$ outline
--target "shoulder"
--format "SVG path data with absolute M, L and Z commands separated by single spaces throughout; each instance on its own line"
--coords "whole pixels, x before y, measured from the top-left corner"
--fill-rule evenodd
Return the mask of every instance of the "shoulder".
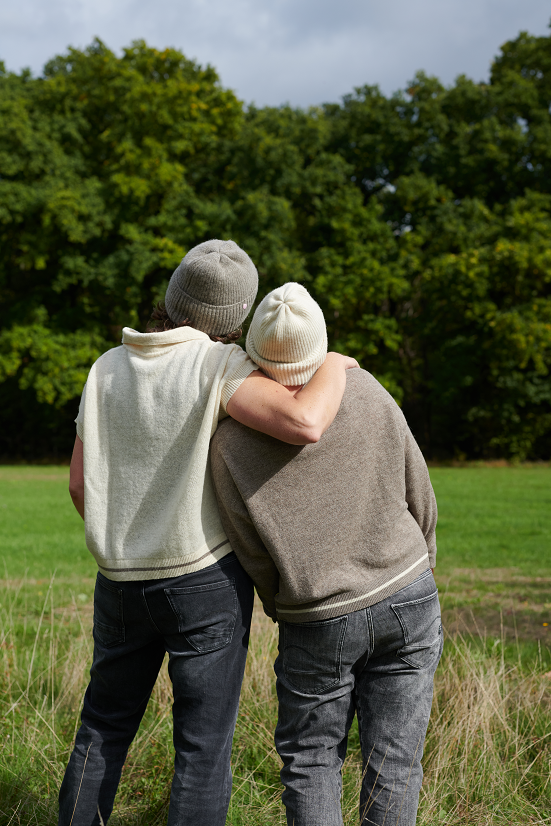
M 241 431 L 247 429 L 242 425 L 229 417 L 219 422 L 217 429 L 211 439 L 209 452 L 212 472 L 215 480 L 223 478 L 227 473 L 229 465 L 233 464 L 232 457 L 234 448 L 240 450 L 239 446 L 243 435 Z M 218 482 L 214 485 L 218 490 Z
M 204 343 L 208 355 L 207 357 L 210 363 L 223 366 L 225 375 L 230 374 L 247 362 L 252 363 L 248 354 L 244 351 L 242 347 L 234 343 L 227 344 L 209 341 Z
M 225 344 L 221 342 L 216 342 L 209 340 L 202 343 L 209 349 L 209 351 L 212 355 L 222 359 L 229 359 L 240 358 L 247 355 L 240 345 L 233 343 Z
M 402 431 L 406 425 L 405 418 L 399 406 L 393 397 L 371 373 L 362 369 L 355 368 L 347 371 L 347 380 L 345 392 L 341 406 L 341 410 L 353 419 L 364 419 L 368 417 L 381 423 L 385 422 Z
M 239 470 L 244 471 L 251 477 L 263 473 L 266 467 L 272 467 L 276 464 L 289 461 L 302 447 L 288 444 L 268 435 L 244 425 L 230 417 L 221 421 L 211 440 L 211 459 L 215 465 L 225 465 L 233 472 Z
M 229 452 L 246 450 L 255 440 L 257 432 L 245 426 L 228 416 L 220 422 L 211 440 L 211 455 L 221 457 L 230 453 Z
M 375 377 L 367 371 L 360 368 L 355 368 L 347 371 L 347 378 L 345 395 L 352 398 L 365 401 L 378 406 L 385 407 L 400 412 L 400 408 L 393 397 Z
M 90 372 L 90 377 L 95 373 L 100 373 L 107 371 L 112 370 L 115 365 L 125 359 L 125 349 L 123 345 L 118 345 L 108 350 L 97 359 L 92 366 Z

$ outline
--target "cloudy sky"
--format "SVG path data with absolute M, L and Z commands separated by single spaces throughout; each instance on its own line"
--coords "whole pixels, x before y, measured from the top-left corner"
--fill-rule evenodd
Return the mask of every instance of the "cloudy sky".
M 300 106 L 335 101 L 358 85 L 378 83 L 387 94 L 404 86 L 419 68 L 449 84 L 462 72 L 478 81 L 487 78 L 491 61 L 502 43 L 524 29 L 535 35 L 549 35 L 550 0 L 340 0 L 0 0 L 0 56 L 7 68 L 16 71 L 27 65 L 38 75 L 46 60 L 65 51 L 67 46 L 84 47 L 97 35 L 115 51 L 139 37 L 156 47 L 175 46 L 202 64 L 209 63 L 216 67 L 224 85 L 233 88 L 243 100 L 261 105 L 278 105 L 285 102 Z

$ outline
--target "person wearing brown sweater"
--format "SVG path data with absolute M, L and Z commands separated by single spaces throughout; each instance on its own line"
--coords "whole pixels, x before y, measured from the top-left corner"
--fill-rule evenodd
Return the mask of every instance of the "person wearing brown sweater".
M 220 425 L 211 443 L 211 464 L 222 523 L 235 553 L 254 582 L 266 613 L 280 624 L 280 645 L 275 667 L 280 708 L 275 743 L 283 762 L 282 779 L 289 826 L 340 826 L 341 771 L 350 723 L 357 712 L 364 766 L 360 806 L 361 823 L 414 826 L 422 777 L 421 759 L 432 699 L 433 677 L 443 646 L 438 596 L 431 569 L 435 567 L 437 507 L 425 461 L 399 407 L 377 380 L 363 369 L 348 370 L 346 389 L 337 417 L 319 442 L 300 447 L 288 445 L 229 419 Z M 312 377 L 326 346 L 325 326 L 320 308 L 299 284 L 287 284 L 267 296 L 256 311 L 247 338 L 248 355 L 273 379 L 297 391 Z

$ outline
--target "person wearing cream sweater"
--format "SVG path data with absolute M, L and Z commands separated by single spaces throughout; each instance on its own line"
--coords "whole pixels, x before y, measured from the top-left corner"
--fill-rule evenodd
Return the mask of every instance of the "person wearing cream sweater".
M 279 711 L 274 743 L 283 762 L 284 801 L 289 826 L 341 826 L 341 775 L 350 724 L 357 713 L 364 768 L 360 801 L 360 822 L 380 826 L 414 826 L 422 777 L 421 756 L 432 700 L 433 676 L 443 648 L 438 596 L 431 568 L 435 568 L 437 507 L 426 464 L 399 406 L 375 378 L 364 370 L 354 369 L 347 372 L 346 389 L 337 416 L 320 441 L 303 446 L 292 446 L 230 420 L 221 424 L 211 443 L 211 463 L 222 523 L 239 560 L 252 578 L 267 615 L 279 623 L 279 654 L 275 663 Z M 247 352 L 265 373 L 294 393 L 310 381 L 326 355 L 327 341 L 323 312 L 300 284 L 289 283 L 267 295 L 255 312 L 247 337 Z
M 122 345 L 105 353 L 91 368 L 81 400 L 70 477 L 70 491 L 76 508 L 85 521 L 86 543 L 98 565 L 94 602 L 94 655 L 75 744 L 60 791 L 59 826 L 90 826 L 108 822 L 128 748 L 136 733 L 166 652 L 173 689 L 175 765 L 168 819 L 169 825 L 222 826 L 225 822 L 231 789 L 230 753 L 247 648 L 253 594 L 250 579 L 237 560 L 218 514 L 209 461 L 209 442 L 220 420 L 229 414 L 249 426 L 293 444 L 316 443 L 334 418 L 345 388 L 345 371 L 356 363 L 331 353 L 309 386 L 296 396 L 265 376 L 233 340 L 256 299 L 258 275 L 251 258 L 232 241 L 210 240 L 190 250 L 170 279 L 164 303 L 154 313 L 150 332 L 123 329 Z

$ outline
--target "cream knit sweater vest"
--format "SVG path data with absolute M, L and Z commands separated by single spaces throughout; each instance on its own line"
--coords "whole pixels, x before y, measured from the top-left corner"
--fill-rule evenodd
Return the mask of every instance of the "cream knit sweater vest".
M 85 512 L 86 543 L 104 575 L 113 580 L 146 580 L 175 576 L 204 568 L 232 551 L 220 521 L 210 473 L 209 442 L 232 394 L 256 366 L 239 346 L 213 343 L 207 335 L 189 326 L 161 333 L 140 333 L 126 327 L 123 331 L 122 346 L 108 351 L 91 367 L 77 418 L 77 432 L 84 443 Z

